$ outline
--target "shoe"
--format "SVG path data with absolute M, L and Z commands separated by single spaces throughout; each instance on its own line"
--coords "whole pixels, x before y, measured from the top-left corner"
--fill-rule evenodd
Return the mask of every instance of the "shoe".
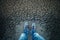
M 32 34 L 36 32 L 36 24 L 34 23 L 32 23 L 32 28 L 31 32 Z
M 29 26 L 28 22 L 25 22 L 24 25 L 24 33 L 28 34 L 28 30 L 29 32 L 28 28 Z

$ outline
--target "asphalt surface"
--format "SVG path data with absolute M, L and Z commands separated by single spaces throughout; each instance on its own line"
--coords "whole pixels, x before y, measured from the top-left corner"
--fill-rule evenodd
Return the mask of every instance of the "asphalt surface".
M 0 36 L 1 34 L 0 40 L 18 40 L 18 39 L 23 31 L 24 22 L 27 21 L 28 21 L 31 26 L 31 23 L 35 22 L 36 24 L 36 28 L 38 29 L 36 29 L 39 34 L 43 36 L 46 40 L 60 40 L 59 36 L 60 32 L 59 31 L 59 25 L 60 27 L 59 22 L 60 18 L 59 20 L 60 14 L 59 15 L 60 11 L 60 1 L 58 0 L 1 0 L 0 3 L 0 30 L 1 32 Z M 31 40 L 31 36 L 29 36 L 29 40 Z

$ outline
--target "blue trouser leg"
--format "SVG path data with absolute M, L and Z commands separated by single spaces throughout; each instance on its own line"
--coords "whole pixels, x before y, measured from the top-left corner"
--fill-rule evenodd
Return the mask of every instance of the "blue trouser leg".
M 28 31 L 29 31 L 27 27 L 28 27 L 28 23 L 26 22 L 25 21 L 23 33 L 21 35 L 18 40 L 28 40 Z
M 32 32 L 32 40 L 45 40 L 42 36 L 37 33 L 36 30 L 35 31 L 33 27 L 31 34 Z
M 28 40 L 28 29 L 26 28 L 25 27 L 24 31 L 19 38 L 19 40 Z
M 42 36 L 37 33 L 33 33 L 32 38 L 32 40 L 45 40 Z
M 18 40 L 28 40 L 26 33 L 22 33 Z
M 34 23 L 32 23 L 32 28 L 31 32 L 32 36 L 32 40 L 45 40 L 42 36 L 37 33 L 36 32 L 36 24 Z

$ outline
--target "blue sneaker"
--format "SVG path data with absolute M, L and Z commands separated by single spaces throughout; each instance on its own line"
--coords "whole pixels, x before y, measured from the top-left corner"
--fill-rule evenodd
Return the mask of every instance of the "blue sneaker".
M 29 25 L 28 22 L 25 22 L 24 25 L 24 33 L 28 34 L 29 30 L 28 29 Z
M 36 32 L 36 24 L 34 23 L 32 23 L 32 28 L 31 32 L 32 34 Z

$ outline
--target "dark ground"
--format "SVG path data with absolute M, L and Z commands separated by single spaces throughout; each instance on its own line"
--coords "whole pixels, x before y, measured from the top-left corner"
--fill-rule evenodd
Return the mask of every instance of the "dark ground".
M 41 35 L 47 40 L 60 40 L 60 0 L 0 0 L 0 40 L 18 40 L 18 39 L 20 35 L 23 31 L 23 25 L 25 21 L 30 21 L 28 22 L 32 23 L 34 19 L 35 22 L 37 27 L 37 32 Z

